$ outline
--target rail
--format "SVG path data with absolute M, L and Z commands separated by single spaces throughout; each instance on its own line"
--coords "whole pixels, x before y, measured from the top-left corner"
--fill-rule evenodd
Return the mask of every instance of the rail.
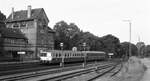
M 45 72 L 33 72 L 30 74 L 22 75 L 18 76 L 14 76 L 5 78 L 1 78 L 0 81 L 6 80 L 5 81 L 9 80 L 13 81 L 25 79 L 30 78 L 41 76 L 52 74 L 63 72 L 68 71 L 70 69 L 70 71 L 74 69 L 73 68 L 63 68 L 65 69 L 59 68 L 61 69 L 47 71 Z M 55 78 L 60 79 L 57 77 L 63 77 L 71 74 L 76 74 L 76 77 L 78 75 L 91 72 L 91 71 L 95 69 L 95 67 L 90 68 L 92 67 L 90 66 L 86 67 L 89 69 L 85 69 L 85 67 L 83 70 L 83 68 L 74 72 L 68 74 L 64 74 L 59 76 L 51 77 L 52 80 L 53 79 L 57 79 Z M 104 65 L 99 67 L 97 67 L 103 69 L 101 68 L 105 69 L 104 68 L 112 66 L 113 63 L 111 63 Z M 50 79 L 50 78 L 46 78 L 49 79 Z M 73 75 L 74 77 L 75 75 Z M 65 79 L 64 77 L 63 79 Z

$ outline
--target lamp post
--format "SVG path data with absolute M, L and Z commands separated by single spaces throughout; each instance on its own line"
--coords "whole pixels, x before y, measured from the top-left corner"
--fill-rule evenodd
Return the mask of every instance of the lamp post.
M 62 53 L 62 63 L 61 61 L 60 66 L 64 66 L 64 59 L 63 48 L 63 43 L 60 43 L 60 45 Z
M 132 25 L 131 20 L 123 20 L 124 22 L 128 22 L 129 24 L 129 44 L 130 42 L 129 47 L 129 57 L 132 56 L 131 51 L 132 51 L 131 48 L 131 23 Z

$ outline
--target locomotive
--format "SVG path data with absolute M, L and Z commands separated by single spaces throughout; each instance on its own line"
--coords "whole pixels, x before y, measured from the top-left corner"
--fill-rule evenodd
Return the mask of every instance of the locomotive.
M 47 64 L 52 63 L 58 63 L 65 62 L 63 63 L 72 62 L 82 62 L 86 60 L 87 61 L 92 61 L 105 60 L 107 57 L 106 53 L 102 51 L 68 51 L 62 50 L 64 51 L 60 50 L 51 50 L 47 51 L 41 51 L 40 54 L 40 62 L 45 63 L 49 63 Z

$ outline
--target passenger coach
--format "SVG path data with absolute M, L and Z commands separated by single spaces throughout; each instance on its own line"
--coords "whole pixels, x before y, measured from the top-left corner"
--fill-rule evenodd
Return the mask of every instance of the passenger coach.
M 101 51 L 68 51 L 62 50 L 64 51 L 56 50 L 52 50 L 48 51 L 41 51 L 40 56 L 40 61 L 43 63 L 54 63 L 69 62 L 81 62 L 85 60 L 86 58 L 86 61 L 92 61 L 105 60 L 106 58 L 106 53 Z

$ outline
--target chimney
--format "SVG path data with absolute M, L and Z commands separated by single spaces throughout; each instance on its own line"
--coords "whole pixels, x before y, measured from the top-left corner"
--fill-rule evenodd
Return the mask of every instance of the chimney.
M 27 18 L 30 18 L 31 16 L 31 5 L 28 6 L 27 14 Z
M 14 18 L 14 8 L 12 6 L 12 14 L 11 15 L 13 21 Z

